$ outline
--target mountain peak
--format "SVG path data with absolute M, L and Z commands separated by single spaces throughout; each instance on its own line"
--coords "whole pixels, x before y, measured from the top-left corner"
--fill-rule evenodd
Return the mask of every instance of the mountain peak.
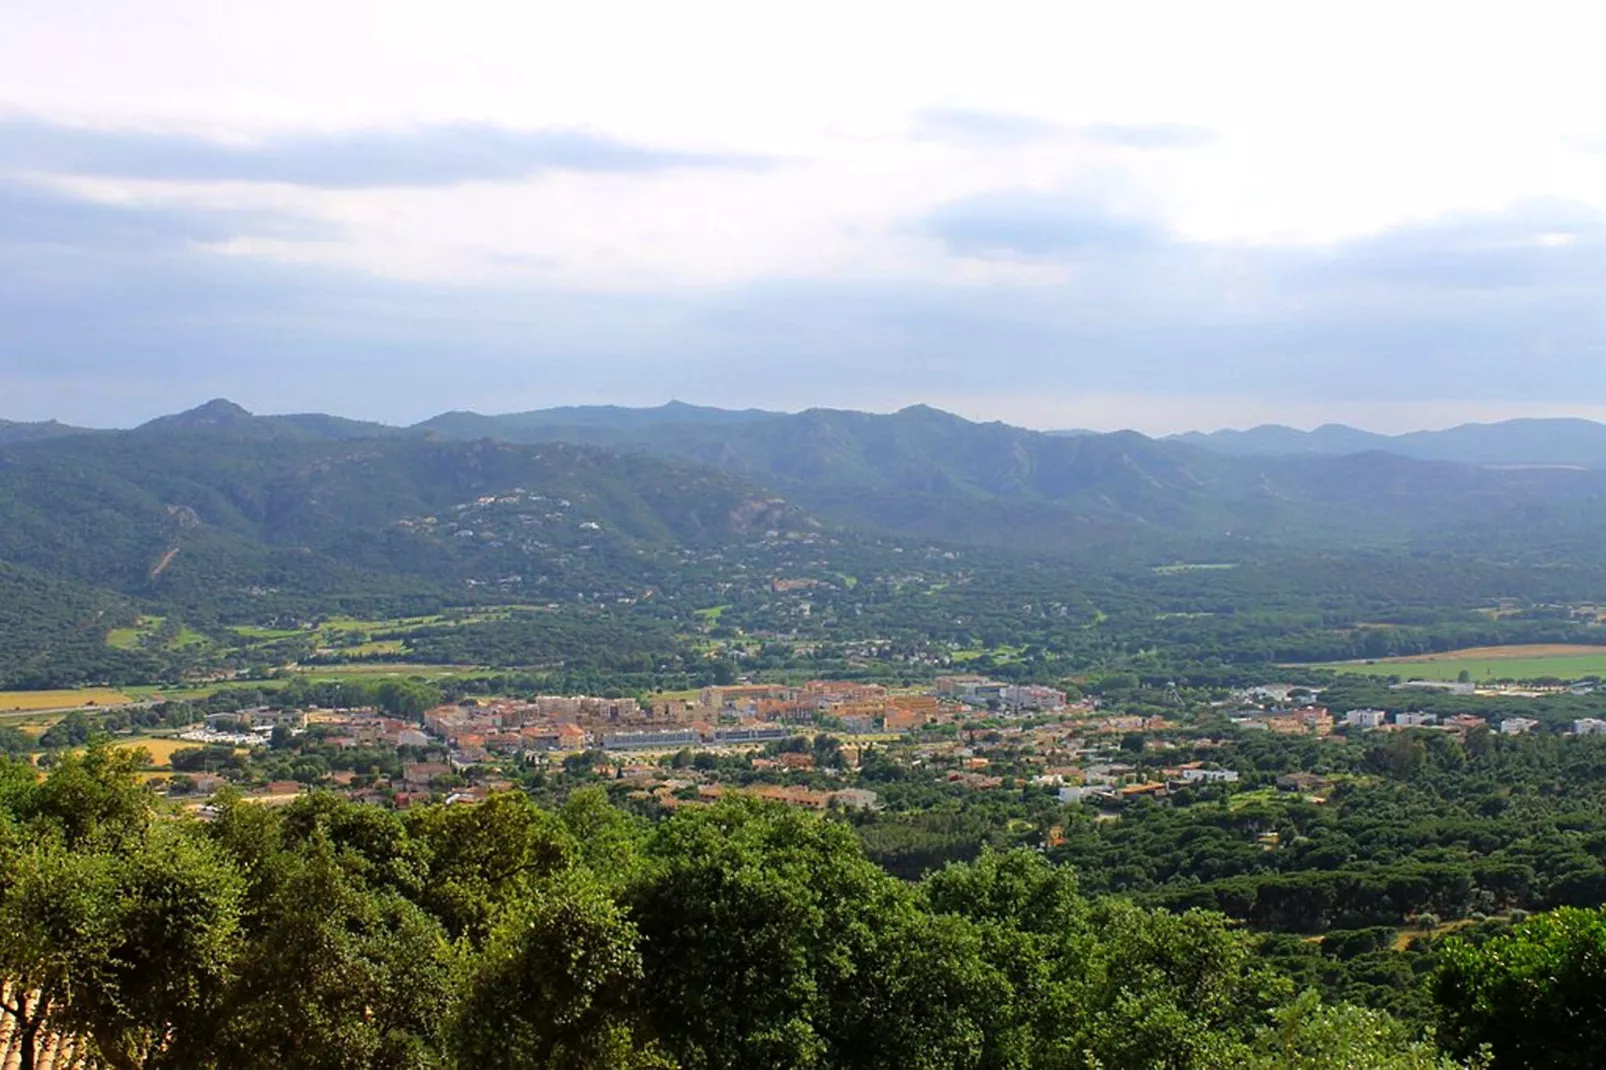
M 253 420 L 253 414 L 240 405 L 223 398 L 215 398 L 189 410 L 161 419 L 171 425 L 188 426 L 225 426 Z

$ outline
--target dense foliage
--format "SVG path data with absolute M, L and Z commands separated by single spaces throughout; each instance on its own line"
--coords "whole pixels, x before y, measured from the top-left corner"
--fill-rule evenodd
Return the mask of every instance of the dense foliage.
M 1153 912 L 1123 901 L 1085 898 L 1070 872 L 1027 852 L 991 853 L 907 885 L 865 859 L 850 829 L 837 822 L 745 801 L 695 809 L 648 828 L 582 790 L 554 813 L 508 793 L 476 806 L 428 806 L 397 814 L 314 793 L 280 810 L 222 797 L 210 822 L 157 814 L 126 757 L 95 745 L 40 779 L 27 765 L 0 765 L 0 970 L 19 1035 L 71 1034 L 110 1067 L 1088 1067 L 1429 1067 L 1441 1062 L 1386 1015 L 1296 998 L 1290 982 L 1257 956 L 1253 939 L 1214 914 Z

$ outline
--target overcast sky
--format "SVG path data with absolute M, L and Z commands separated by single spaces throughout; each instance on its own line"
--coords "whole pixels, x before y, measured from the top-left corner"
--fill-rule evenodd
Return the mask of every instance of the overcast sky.
M 1606 415 L 1606 74 L 1588 5 L 1196 3 L 699 3 L 275 0 L 3 0 L 0 4 L 0 417 L 124 425 L 223 395 L 261 412 L 313 410 L 408 422 L 448 408 L 496 412 L 587 402 L 892 409 L 915 401 L 1037 427 L 1176 429 L 1337 420 L 1388 431 L 1523 414 Z

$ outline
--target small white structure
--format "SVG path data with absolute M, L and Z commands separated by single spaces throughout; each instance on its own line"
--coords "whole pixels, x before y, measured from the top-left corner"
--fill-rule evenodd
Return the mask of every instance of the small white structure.
M 1395 725 L 1410 727 L 1417 726 L 1427 726 L 1436 724 L 1438 719 L 1435 714 L 1416 712 L 1400 712 L 1395 715 Z
M 1585 718 L 1573 721 L 1573 733 L 1578 736 L 1601 734 L 1606 734 L 1606 720 L 1594 718 Z
M 1378 709 L 1358 709 L 1347 712 L 1344 716 L 1344 722 L 1347 726 L 1368 729 L 1378 728 L 1385 722 L 1386 712 Z
M 1533 729 L 1537 727 L 1539 722 L 1533 719 L 1517 717 L 1518 718 L 1508 718 L 1500 722 L 1499 730 L 1502 735 L 1522 735 L 1531 733 Z
M 1213 782 L 1230 783 L 1239 781 L 1240 775 L 1237 771 L 1220 769 L 1213 770 L 1212 769 L 1185 769 L 1181 771 L 1181 779 L 1186 782 L 1199 782 L 1204 783 Z

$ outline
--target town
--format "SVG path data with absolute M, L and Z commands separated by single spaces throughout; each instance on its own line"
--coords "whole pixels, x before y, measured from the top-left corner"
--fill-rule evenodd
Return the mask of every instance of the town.
M 1158 711 L 1115 696 L 997 681 L 977 674 L 949 674 L 917 689 L 841 680 L 708 686 L 693 694 L 651 698 L 578 696 L 463 697 L 407 717 L 370 707 L 281 709 L 267 706 L 211 714 L 178 734 L 171 777 L 154 783 L 197 805 L 231 783 L 258 801 L 285 802 L 314 787 L 340 792 L 353 800 L 399 809 L 433 801 L 479 803 L 495 791 L 540 787 L 561 778 L 586 778 L 608 785 L 619 801 L 660 813 L 715 801 L 733 792 L 810 810 L 878 810 L 884 803 L 871 778 L 860 776 L 867 761 L 900 767 L 951 792 L 1035 791 L 1059 804 L 1086 804 L 1111 818 L 1132 801 L 1239 784 L 1245 769 L 1233 765 L 1234 742 L 1260 734 L 1321 740 L 1412 731 L 1438 733 L 1464 744 L 1469 734 L 1528 735 L 1542 728 L 1537 718 L 1358 707 L 1334 712 L 1310 690 L 1289 684 L 1242 688 L 1201 708 Z M 1295 770 L 1277 778 L 1277 786 L 1318 800 L 1329 779 Z M 1589 717 L 1558 723 L 1554 730 L 1572 736 L 1606 734 L 1606 719 Z M 273 755 L 283 753 L 292 777 L 264 777 Z

